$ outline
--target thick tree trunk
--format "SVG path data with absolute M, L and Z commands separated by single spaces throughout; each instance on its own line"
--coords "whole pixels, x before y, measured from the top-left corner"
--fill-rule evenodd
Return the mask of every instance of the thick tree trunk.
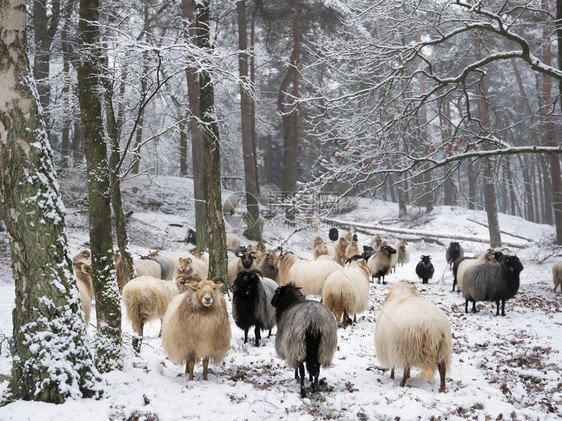
M 256 166 L 255 154 L 252 130 L 252 117 L 251 115 L 253 100 L 250 90 L 251 86 L 249 78 L 249 55 L 248 53 L 246 7 L 245 0 L 239 0 L 237 4 L 239 43 L 239 64 L 240 84 L 241 106 L 241 127 L 243 156 L 245 180 L 247 213 L 246 222 L 248 226 L 244 232 L 244 236 L 253 241 L 261 241 L 261 232 L 259 222 L 259 213 Z
M 205 177 L 207 185 L 207 230 L 209 250 L 209 278 L 220 276 L 223 280 L 227 280 L 227 261 L 225 228 L 222 211 L 221 190 L 220 152 L 218 124 L 215 113 L 214 104 L 214 86 L 209 73 L 204 70 L 199 73 L 200 99 L 200 108 L 203 124 L 203 128 Z M 195 9 L 196 23 L 196 45 L 203 50 L 211 50 L 209 24 L 210 0 L 203 0 L 196 3 Z M 228 288 L 226 281 L 223 287 Z
M 188 174 L 188 167 L 187 163 L 188 155 L 188 129 L 187 125 L 185 121 L 181 121 L 179 124 L 179 130 L 180 134 L 179 147 L 180 172 L 180 177 L 186 177 Z
M 295 192 L 298 173 L 298 156 L 301 113 L 300 105 L 296 102 L 300 96 L 299 91 L 299 74 L 301 30 L 300 0 L 293 0 L 292 4 L 295 11 L 295 15 L 293 21 L 293 49 L 290 60 L 290 64 L 285 77 L 281 84 L 278 95 L 278 108 L 282 116 L 284 142 L 282 183 L 281 188 L 283 194 L 291 195 Z M 288 89 L 292 83 L 292 91 L 290 95 Z
M 79 316 L 81 307 L 79 295 L 73 277 L 72 267 L 65 229 L 65 217 L 53 163 L 52 155 L 32 88 L 28 85 L 30 68 L 27 56 L 25 25 L 25 0 L 6 0 L 0 7 L 0 114 L 0 206 L 10 242 L 13 275 L 16 293 L 13 314 L 12 369 L 10 379 L 10 395 L 4 398 L 63 403 L 67 398 L 77 399 L 101 395 L 100 382 L 90 354 L 84 320 Z
M 89 207 L 90 244 L 92 256 L 92 276 L 96 293 L 97 335 L 95 350 L 96 365 L 100 371 L 105 372 L 122 367 L 121 345 L 121 303 L 115 275 L 111 226 L 110 189 L 110 180 L 107 161 L 107 148 L 104 138 L 101 100 L 100 95 L 99 66 L 101 59 L 98 19 L 98 0 L 80 0 L 80 21 L 79 25 L 80 53 L 81 58 L 78 70 L 78 91 L 81 114 L 85 137 L 85 146 Z
M 204 248 L 208 246 L 207 227 L 207 206 L 205 170 L 205 164 L 203 159 L 204 153 L 204 144 L 202 128 L 200 123 L 201 119 L 201 109 L 199 99 L 200 92 L 199 85 L 199 76 L 195 67 L 186 68 L 186 76 L 188 91 L 188 97 L 191 116 L 189 123 L 191 135 L 194 191 L 196 243 L 198 248 Z M 192 0 L 182 0 L 182 17 L 187 21 L 186 36 L 191 42 L 195 42 L 194 9 Z
M 260 185 L 266 183 L 264 163 L 264 159 L 263 142 L 256 129 L 256 114 L 255 99 L 251 103 L 251 128 L 257 176 L 256 174 L 258 196 L 260 193 Z M 255 12 L 252 12 L 250 42 L 250 75 L 251 85 L 254 89 L 254 96 L 257 97 L 258 85 L 256 79 L 256 74 L 255 70 L 256 66 L 255 61 Z

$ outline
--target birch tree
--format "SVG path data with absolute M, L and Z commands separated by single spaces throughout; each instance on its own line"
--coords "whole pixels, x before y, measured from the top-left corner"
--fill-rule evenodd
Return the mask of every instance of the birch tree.
M 65 229 L 65 214 L 54 169 L 52 155 L 37 103 L 38 99 L 30 72 L 26 46 L 25 0 L 7 0 L 0 5 L 0 124 L 0 204 L 10 243 L 13 275 L 16 290 L 13 314 L 13 359 L 10 384 L 11 399 L 35 400 L 62 404 L 68 398 L 96 397 L 101 395 L 100 381 L 91 356 L 77 286 L 73 279 L 72 266 Z

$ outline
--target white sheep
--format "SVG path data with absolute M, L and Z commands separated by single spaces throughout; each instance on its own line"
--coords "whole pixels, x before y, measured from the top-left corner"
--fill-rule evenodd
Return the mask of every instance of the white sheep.
M 320 240 L 318 243 L 316 240 L 313 248 L 313 259 L 316 260 L 321 256 L 328 256 L 331 260 L 337 261 L 337 254 L 334 246 L 330 244 L 325 243 L 319 236 L 315 238 Z
M 317 295 L 322 295 L 323 286 L 329 275 L 338 270 L 343 270 L 342 266 L 335 262 L 330 260 L 319 260 L 311 261 L 298 259 L 293 253 L 288 252 L 282 254 L 279 258 L 279 273 L 280 285 L 285 285 L 292 282 L 298 287 L 301 287 L 304 295 L 312 294 Z
M 397 263 L 401 265 L 404 265 L 405 263 L 409 263 L 410 259 L 410 253 L 408 249 L 406 248 L 407 244 L 408 244 L 406 240 L 401 240 L 397 242 L 396 242 L 394 246 L 394 247 L 397 251 L 396 256 L 397 254 Z
M 91 274 L 92 270 L 91 266 L 81 261 L 77 261 L 74 265 L 76 280 L 78 288 L 85 317 L 86 328 L 89 324 L 91 311 L 91 305 L 92 299 L 95 295 Z
M 402 281 L 392 285 L 376 321 L 375 336 L 375 343 L 377 358 L 384 367 L 391 368 L 391 378 L 394 379 L 394 367 L 404 368 L 404 373 L 400 386 L 403 387 L 410 376 L 410 367 L 421 367 L 420 376 L 424 379 L 432 381 L 436 368 L 440 375 L 440 392 L 445 392 L 445 386 L 446 374 L 450 367 L 452 355 L 452 335 L 449 320 L 443 311 L 426 299 L 421 297 L 413 283 Z
M 163 317 L 170 302 L 180 292 L 176 283 L 159 279 L 151 276 L 141 276 L 133 279 L 124 286 L 122 295 L 128 318 L 131 320 L 133 330 L 138 336 L 138 338 L 133 338 L 133 346 L 138 353 L 142 343 L 144 325 L 149 321 Z
M 556 292 L 557 287 L 562 284 L 562 261 L 559 261 L 554 264 L 552 268 L 553 278 L 554 287 L 553 291 Z M 560 289 L 562 293 L 562 285 Z
M 374 250 L 379 250 L 380 248 L 383 244 L 383 240 L 381 234 L 377 234 L 372 237 L 370 242 L 371 246 Z
M 181 274 L 184 275 L 192 275 L 197 276 L 201 279 L 206 279 L 208 271 L 208 264 L 204 260 L 195 258 L 188 257 L 184 258 L 180 257 L 178 260 L 178 264 L 176 277 Z
M 462 286 L 464 275 L 469 268 L 476 265 L 481 264 L 496 264 L 498 263 L 494 256 L 494 254 L 490 252 L 477 256 L 475 259 L 468 259 L 464 260 L 459 264 L 456 275 L 457 287 L 458 290 L 462 290 Z
M 329 308 L 334 314 L 335 318 L 339 322 L 343 314 L 343 328 L 347 326 L 349 316 L 353 315 L 356 323 L 356 315 L 366 310 L 368 305 L 370 272 L 365 261 L 362 259 L 352 261 L 341 271 L 337 271 L 331 274 L 326 280 L 322 293 L 322 300 L 325 306 Z
M 363 246 L 359 244 L 355 241 L 351 241 L 347 246 L 345 251 L 345 255 L 347 259 L 357 255 L 362 255 L 364 251 Z
M 203 358 L 203 379 L 208 381 L 207 374 L 209 360 L 213 360 L 214 364 L 219 364 L 225 357 L 230 347 L 231 335 L 230 322 L 225 299 L 219 289 L 222 283 L 219 277 L 211 281 L 205 280 L 200 282 L 195 286 L 190 286 L 191 292 L 182 293 L 171 302 L 163 320 L 162 339 L 162 344 L 170 360 L 176 364 L 186 363 L 186 374 L 189 374 L 189 380 L 193 380 L 193 371 L 195 363 Z
M 239 237 L 234 234 L 228 233 L 226 235 L 227 249 L 232 251 L 235 253 L 239 252 L 241 247 L 241 241 Z

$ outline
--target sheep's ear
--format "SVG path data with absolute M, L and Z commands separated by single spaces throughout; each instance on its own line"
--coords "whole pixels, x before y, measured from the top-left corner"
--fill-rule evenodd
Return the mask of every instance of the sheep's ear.
M 92 267 L 86 264 L 85 263 L 82 267 L 82 271 L 87 274 L 91 274 L 92 272 Z
M 187 258 L 186 260 L 186 264 L 191 264 L 192 263 L 192 259 L 191 258 Z

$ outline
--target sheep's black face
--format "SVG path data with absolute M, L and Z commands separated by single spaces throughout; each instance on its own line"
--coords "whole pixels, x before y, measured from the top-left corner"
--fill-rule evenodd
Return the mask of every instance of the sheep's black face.
M 524 268 L 524 267 L 517 256 L 505 256 L 503 259 L 503 263 L 511 273 L 519 274 Z
M 430 264 L 431 257 L 429 256 L 425 256 L 424 254 L 421 258 L 421 259 L 426 265 Z
M 388 246 L 383 246 L 381 249 L 385 251 L 388 255 L 395 254 L 397 250 L 392 247 Z

